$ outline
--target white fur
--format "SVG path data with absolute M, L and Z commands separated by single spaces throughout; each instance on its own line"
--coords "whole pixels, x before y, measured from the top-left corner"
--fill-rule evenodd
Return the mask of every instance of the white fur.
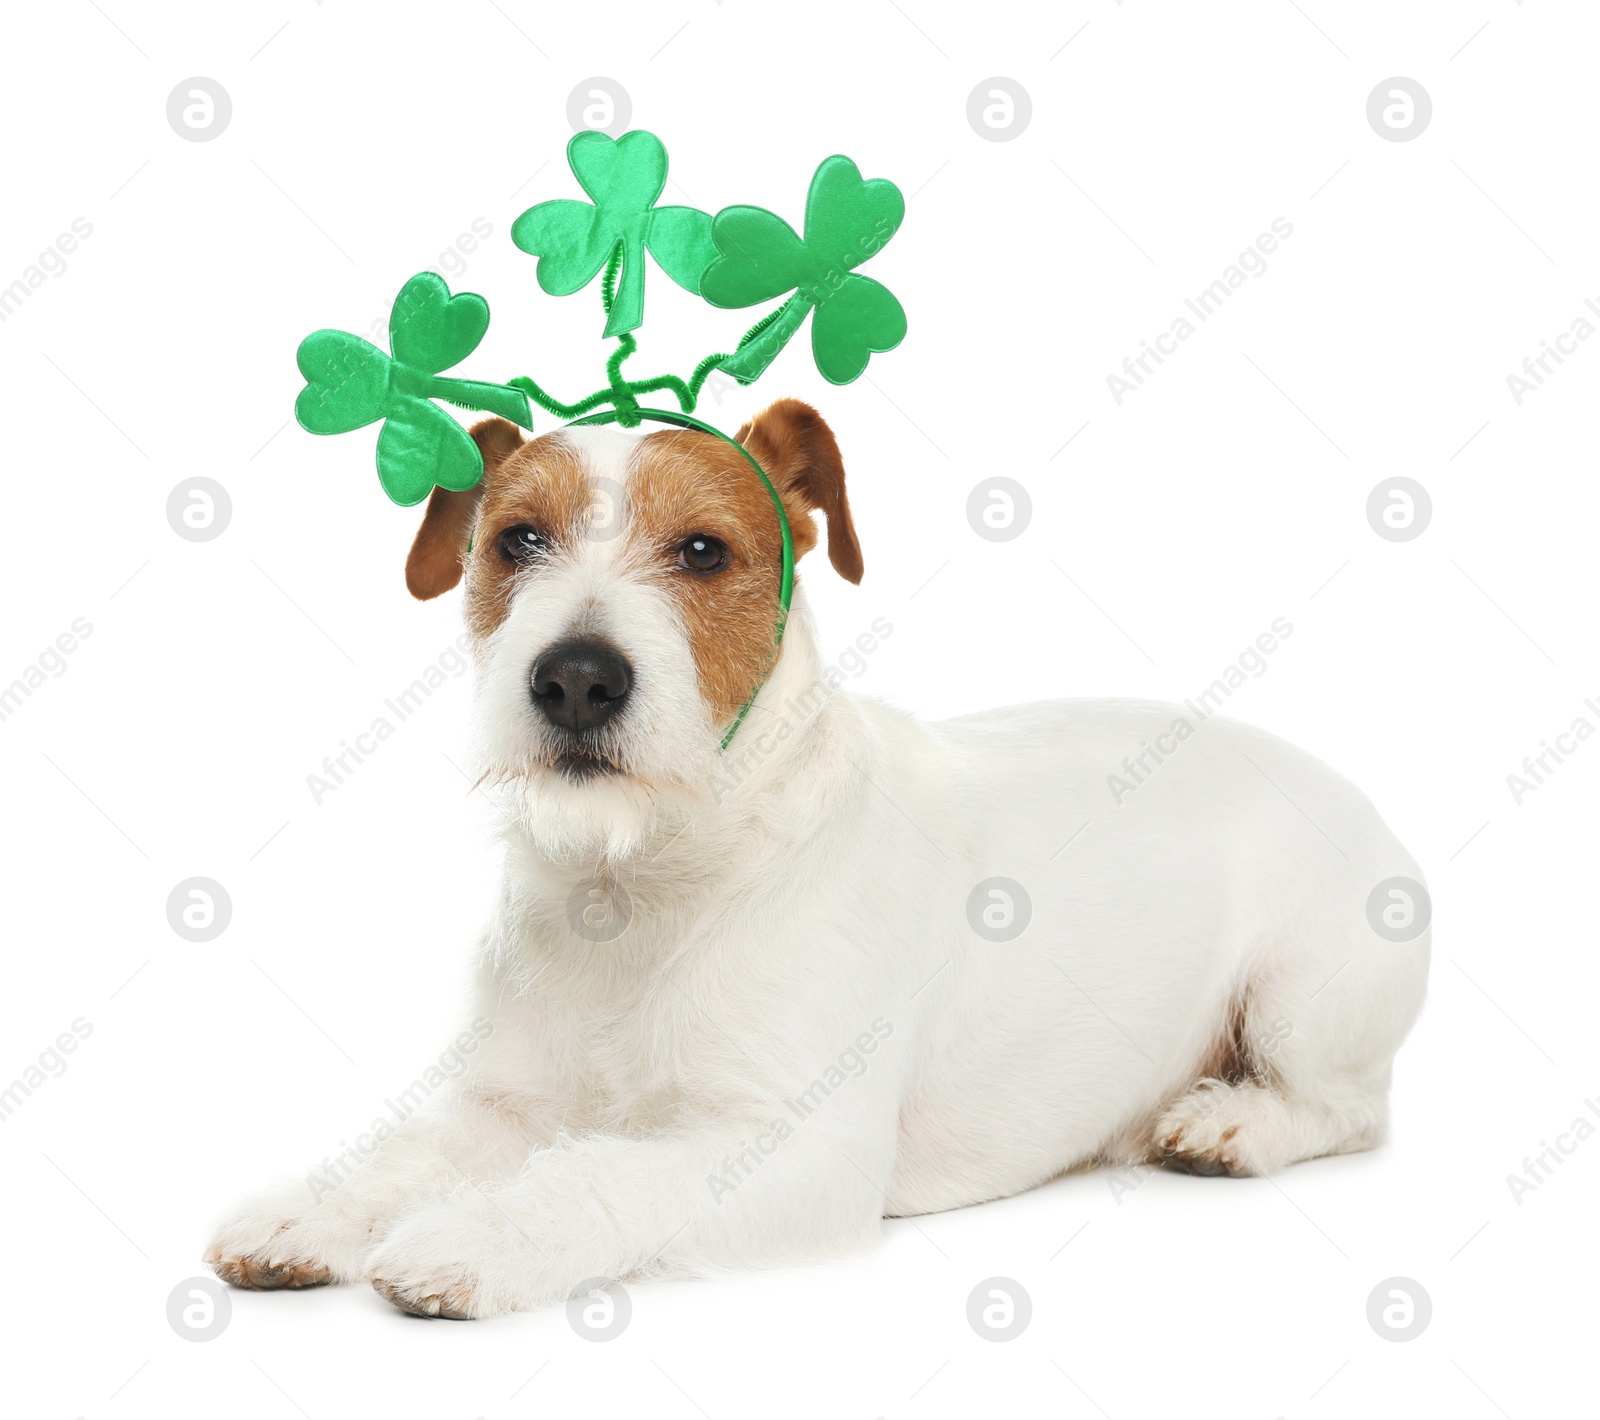
M 318 1202 L 304 1180 L 278 1187 L 221 1227 L 207 1256 L 227 1276 L 240 1259 L 374 1282 L 399 1305 L 422 1312 L 481 1316 L 560 1302 L 584 1278 L 684 1274 L 838 1253 L 870 1242 L 883 1216 L 935 1211 L 1012 1194 L 1080 1164 L 1177 1159 L 1238 1173 L 1269 1173 L 1305 1157 L 1371 1147 L 1383 1132 L 1392 1059 L 1423 1001 L 1429 940 L 1392 944 L 1368 927 L 1365 902 L 1379 881 L 1422 874 L 1359 791 L 1303 752 L 1248 726 L 1213 717 L 1118 805 L 1106 777 L 1181 711 L 1136 701 L 1063 701 L 1012 707 L 932 725 L 827 686 L 803 597 L 798 599 L 776 670 L 723 758 L 669 593 L 615 541 L 595 543 L 527 575 L 480 661 L 481 756 L 509 816 L 503 887 L 484 934 L 473 1018 L 491 1027 L 462 1075 Z M 636 664 L 637 677 L 618 751 L 631 777 L 573 785 L 538 767 L 538 726 L 526 692 L 531 659 L 576 623 L 605 631 Z M 1014 942 L 988 942 L 969 925 L 969 894 L 993 876 L 1021 882 L 1032 901 L 1031 925 Z M 628 930 L 604 944 L 574 933 L 568 903 L 617 886 L 632 903 Z M 1238 1014 L 1251 1076 L 1232 1085 L 1202 1080 L 1232 1013 Z M 624 481 L 630 440 L 610 431 L 573 431 L 592 470 Z

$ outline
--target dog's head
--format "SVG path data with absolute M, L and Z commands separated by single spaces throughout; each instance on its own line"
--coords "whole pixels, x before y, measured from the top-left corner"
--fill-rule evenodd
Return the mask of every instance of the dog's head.
M 637 435 L 609 427 L 569 428 L 524 442 L 515 425 L 493 418 L 471 429 L 484 458 L 484 479 L 467 493 L 435 489 L 406 565 L 407 586 L 420 600 L 436 597 L 466 579 L 466 617 L 480 663 L 479 732 L 488 774 L 519 796 L 524 818 L 550 852 L 623 854 L 639 846 L 658 812 L 674 797 L 703 798 L 710 790 L 719 740 L 774 662 L 782 559 L 781 529 L 770 495 L 740 452 L 712 434 L 676 429 Z M 818 413 L 796 400 L 781 400 L 740 429 L 737 439 L 763 467 L 785 505 L 797 559 L 818 542 L 813 511 L 826 517 L 829 560 L 841 575 L 858 583 L 863 571 L 837 443 Z

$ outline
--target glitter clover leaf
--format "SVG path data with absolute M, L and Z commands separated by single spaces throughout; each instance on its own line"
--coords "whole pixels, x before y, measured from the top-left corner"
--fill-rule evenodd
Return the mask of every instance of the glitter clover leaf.
M 541 288 L 553 296 L 571 295 L 592 281 L 615 251 L 621 247 L 621 284 L 610 307 L 605 336 L 621 336 L 642 324 L 646 249 L 672 280 L 692 292 L 698 291 L 702 273 L 715 255 L 709 214 L 691 207 L 654 205 L 664 189 L 668 168 L 666 149 L 652 133 L 636 129 L 615 140 L 597 131 L 578 132 L 567 146 L 569 166 L 593 204 L 564 198 L 543 202 L 522 213 L 511 227 L 516 246 L 539 258 L 536 273 Z
M 833 384 L 849 384 L 865 370 L 871 354 L 891 350 L 903 340 L 908 326 L 902 305 L 887 287 L 854 271 L 892 238 L 904 218 L 904 200 L 897 186 L 885 179 L 863 180 L 855 163 L 841 154 L 826 158 L 813 175 L 806 204 L 804 239 L 776 214 L 753 206 L 731 206 L 716 213 L 710 232 L 718 254 L 702 275 L 699 292 L 712 306 L 740 308 L 792 292 L 786 303 L 748 333 L 735 352 L 720 362 L 722 371 L 747 384 L 761 374 L 814 309 L 812 349 L 819 372 Z
M 441 376 L 477 348 L 487 329 L 490 311 L 483 298 L 470 292 L 451 296 L 444 280 L 429 271 L 409 279 L 395 300 L 390 317 L 391 356 L 357 335 L 327 328 L 304 338 L 297 351 L 297 365 L 307 382 L 294 406 L 298 422 L 312 434 L 341 434 L 383 419 L 376 455 L 379 478 L 390 499 L 405 507 L 422 501 L 435 485 L 458 491 L 475 487 L 482 475 L 482 456 L 466 429 L 432 402 L 436 399 L 497 414 L 531 430 L 531 412 L 526 394 L 512 387 Z

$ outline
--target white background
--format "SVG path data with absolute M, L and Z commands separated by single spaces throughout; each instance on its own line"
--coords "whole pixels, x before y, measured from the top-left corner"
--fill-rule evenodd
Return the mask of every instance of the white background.
M 94 631 L 1 728 L 7 981 L 0 1002 L 1 1085 L 81 1016 L 94 1033 L 3 1125 L 7 1412 L 24 1416 L 520 1416 L 557 1412 L 725 1417 L 1566 1415 L 1591 1408 L 1597 1139 L 1518 1203 L 1505 1181 L 1597 1097 L 1593 740 L 1518 806 L 1506 778 L 1600 694 L 1592 625 L 1596 475 L 1591 412 L 1600 341 L 1585 344 L 1519 407 L 1505 380 L 1600 295 L 1600 213 L 1594 197 L 1597 17 L 1580 3 L 981 4 L 529 4 L 64 4 L 10 9 L 0 110 L 9 139 L 0 286 L 82 217 L 94 233 L 0 325 L 8 462 L 0 683 L 10 683 L 80 616 Z M 449 284 L 488 296 L 494 325 L 462 372 L 494 381 L 527 372 L 571 398 L 601 382 L 597 295 L 546 298 L 508 228 L 533 201 L 580 194 L 563 163 L 568 93 L 595 74 L 617 80 L 672 155 L 673 202 L 765 204 L 798 222 L 813 165 L 840 150 L 908 194 L 905 227 L 869 270 L 904 301 L 911 335 L 845 390 L 825 385 L 798 340 L 757 387 L 705 408 L 724 427 L 784 393 L 816 401 L 841 438 L 868 572 L 859 590 L 804 567 L 830 654 L 882 615 L 896 628 L 856 685 L 931 715 L 1057 695 L 1193 696 L 1278 616 L 1295 631 L 1229 709 L 1308 747 L 1364 787 L 1427 869 L 1437 910 L 1430 1004 L 1397 1064 L 1392 1142 L 1370 1155 L 1305 1164 L 1270 1182 L 1155 1175 L 1119 1198 L 1097 1172 L 966 1212 L 888 1224 L 874 1256 L 811 1269 L 633 1289 L 632 1325 L 607 1345 L 580 1340 L 559 1311 L 467 1326 L 408 1320 L 364 1287 L 234 1297 L 229 1328 L 203 1345 L 174 1334 L 165 1300 L 199 1265 L 208 1220 L 261 1183 L 337 1151 L 455 1032 L 469 945 L 496 878 L 491 817 L 464 780 L 470 681 L 454 679 L 320 807 L 305 781 L 459 634 L 458 598 L 413 604 L 400 573 L 416 517 L 384 499 L 370 466 L 374 430 L 316 440 L 291 423 L 297 341 L 320 325 L 363 331 L 477 219 L 494 232 Z M 1105 380 L 1278 217 L 1294 227 L 1269 264 L 1120 407 Z M 688 369 L 745 327 L 651 274 L 637 373 Z M 973 486 L 1002 473 L 1031 491 L 1033 524 L 1005 546 L 975 537 L 964 511 Z M 1402 473 L 1430 490 L 1433 522 L 1411 543 L 1381 540 L 1364 516 L 1373 485 Z M 1000 1274 L 1028 1289 L 1033 1323 L 1009 1344 L 980 1340 L 964 1316 L 972 1286 Z M 226 886 L 234 917 L 217 941 L 194 945 L 167 926 L 167 894 L 196 874 Z M 1384 142 L 1365 119 L 1368 92 L 1396 74 L 1428 89 L 1434 117 L 1414 142 Z M 166 522 L 168 492 L 200 474 L 229 490 L 233 521 L 214 542 L 185 542 Z M 182 142 L 164 116 L 173 86 L 199 74 L 228 90 L 232 122 L 213 142 Z M 1379 1338 L 1365 1318 L 1373 1286 L 1398 1274 L 1432 1296 L 1432 1325 L 1404 1345 Z M 994 75 L 1028 90 L 1033 119 L 1012 142 L 984 142 L 966 122 L 968 93 Z

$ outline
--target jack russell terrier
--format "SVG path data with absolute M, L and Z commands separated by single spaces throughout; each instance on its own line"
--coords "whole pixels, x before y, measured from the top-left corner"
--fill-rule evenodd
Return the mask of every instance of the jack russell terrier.
M 1305 753 L 1245 724 L 1209 718 L 1119 805 L 1107 803 L 1107 774 L 1182 718 L 1177 706 L 1130 700 L 1066 700 L 1007 707 L 932 725 L 837 689 L 798 598 L 774 662 L 782 540 L 772 499 L 739 450 L 706 432 L 569 428 L 531 440 L 498 418 L 473 427 L 486 475 L 472 491 L 434 491 L 405 568 L 410 591 L 425 600 L 465 582 L 465 616 L 475 650 L 480 763 L 507 820 L 503 886 L 482 937 L 473 1029 L 460 1037 L 462 1071 L 378 1139 L 359 1166 L 274 1187 L 219 1226 L 205 1261 L 234 1285 L 275 1289 L 367 1280 L 403 1311 L 467 1319 L 564 1302 L 580 1283 L 690 1275 L 839 1254 L 870 1242 L 884 1217 L 922 1214 L 1004 1197 L 1091 1164 L 1164 1163 L 1204 1174 L 1267 1175 L 1300 1160 L 1373 1147 L 1384 1134 L 1392 1061 L 1425 996 L 1428 932 L 1398 942 L 1368 919 L 1374 888 L 1422 874 L 1361 792 Z M 784 501 L 797 557 L 816 546 L 821 512 L 833 569 L 853 583 L 864 571 L 836 440 L 813 408 L 782 399 L 738 431 Z M 722 738 L 756 685 L 762 688 L 726 751 Z

